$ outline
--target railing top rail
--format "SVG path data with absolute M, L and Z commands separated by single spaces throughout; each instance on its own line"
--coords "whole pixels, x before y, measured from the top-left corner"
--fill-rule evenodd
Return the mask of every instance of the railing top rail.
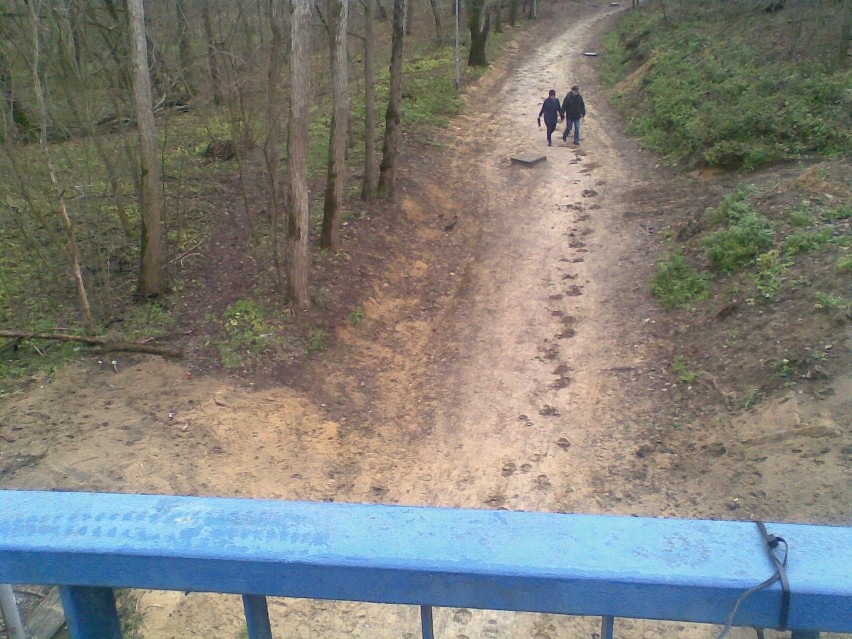
M 40 583 L 201 591 L 642 618 L 722 623 L 739 595 L 775 571 L 756 525 L 750 522 L 693 520 L 214 498 L 30 491 L 0 491 L 0 583 Z M 790 628 L 852 632 L 852 528 L 772 523 L 768 530 L 790 542 L 788 574 L 791 587 Z M 778 626 L 781 592 L 777 584 L 746 599 L 737 616 L 737 625 Z

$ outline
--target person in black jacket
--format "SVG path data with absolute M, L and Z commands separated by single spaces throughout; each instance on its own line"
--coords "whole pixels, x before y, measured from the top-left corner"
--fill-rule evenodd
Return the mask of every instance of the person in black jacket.
M 567 125 L 562 137 L 563 141 L 566 141 L 573 128 L 574 133 L 573 142 L 575 145 L 579 144 L 580 138 L 580 120 L 585 117 L 586 111 L 583 98 L 579 91 L 579 87 L 575 84 L 566 96 L 562 104 L 562 110 L 563 118 L 567 121 Z
M 556 128 L 559 118 L 565 119 L 559 101 L 554 90 L 550 90 L 548 98 L 544 102 L 537 119 L 539 128 L 541 125 L 541 117 L 544 116 L 546 127 L 548 147 L 552 145 L 551 137 Z

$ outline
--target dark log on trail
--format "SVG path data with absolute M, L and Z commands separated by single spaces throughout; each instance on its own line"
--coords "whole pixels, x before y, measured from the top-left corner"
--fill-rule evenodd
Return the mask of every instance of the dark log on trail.
M 77 342 L 97 347 L 102 352 L 133 352 L 151 354 L 174 358 L 181 358 L 185 355 L 181 350 L 135 342 L 118 342 L 96 337 L 50 333 L 33 333 L 14 331 L 0 330 L 0 338 L 16 340 L 43 339 L 66 342 Z

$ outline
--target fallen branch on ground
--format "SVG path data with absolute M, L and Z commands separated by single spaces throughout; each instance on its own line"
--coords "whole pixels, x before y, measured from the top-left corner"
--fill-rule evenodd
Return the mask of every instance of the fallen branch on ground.
M 183 351 L 144 343 L 132 342 L 117 342 L 101 338 L 41 332 L 31 333 L 15 331 L 0 330 L 0 338 L 16 340 L 44 339 L 65 342 L 77 342 L 97 347 L 104 352 L 134 352 L 159 355 L 164 357 L 181 358 L 185 355 Z

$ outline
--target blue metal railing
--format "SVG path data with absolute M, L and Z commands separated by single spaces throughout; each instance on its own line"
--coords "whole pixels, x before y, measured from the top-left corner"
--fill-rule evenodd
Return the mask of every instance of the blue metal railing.
M 279 501 L 61 492 L 0 491 L 0 583 L 59 585 L 71 635 L 75 639 L 121 637 L 112 591 L 114 587 L 242 594 L 250 639 L 271 638 L 266 596 L 276 596 L 420 605 L 423 636 L 432 637 L 432 606 L 537 612 L 603 617 L 601 637 L 611 637 L 614 617 L 724 624 L 740 595 L 775 572 L 765 539 L 754 523 Z M 814 637 L 821 631 L 852 632 L 852 528 L 789 524 L 767 524 L 770 533 L 784 537 L 789 545 L 789 627 L 797 638 Z M 733 625 L 778 628 L 782 621 L 782 589 L 778 583 L 753 593 L 739 605 Z

